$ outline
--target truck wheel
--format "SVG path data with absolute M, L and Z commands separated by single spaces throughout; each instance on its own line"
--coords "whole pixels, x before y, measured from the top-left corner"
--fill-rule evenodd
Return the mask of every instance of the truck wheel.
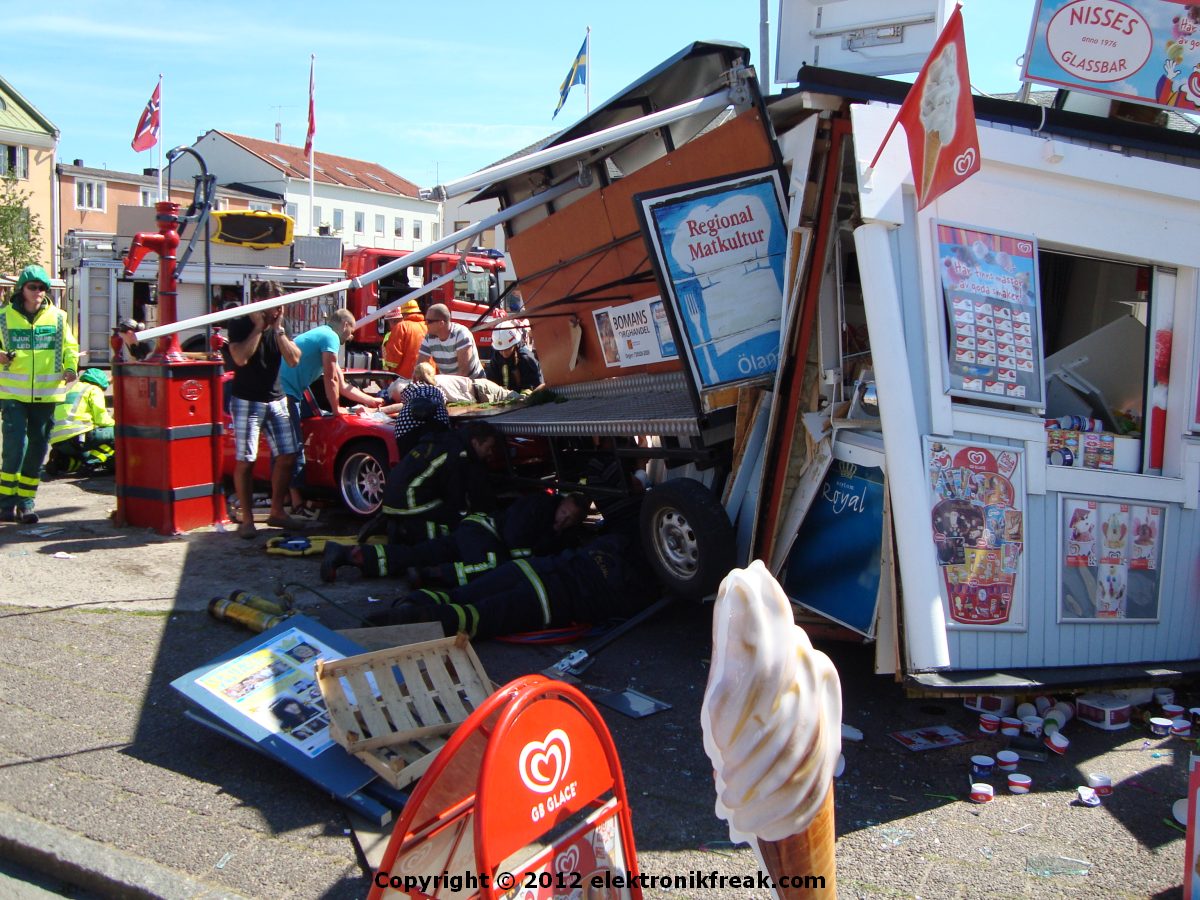
M 338 467 L 337 481 L 339 493 L 344 504 L 353 513 L 364 516 L 375 514 L 381 506 L 385 483 L 388 474 L 386 449 L 381 443 L 370 441 L 354 443 L 344 451 Z
M 736 565 L 736 534 L 724 510 L 710 489 L 694 479 L 678 478 L 658 484 L 645 496 L 640 517 L 640 531 L 650 564 L 665 588 L 672 593 L 689 600 L 699 600 L 714 592 L 723 578 Z

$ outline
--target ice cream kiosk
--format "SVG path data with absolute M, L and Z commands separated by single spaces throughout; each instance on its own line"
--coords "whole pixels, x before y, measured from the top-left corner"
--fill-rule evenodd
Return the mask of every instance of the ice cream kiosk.
M 824 434 L 835 446 L 876 444 L 871 458 L 885 470 L 888 510 L 877 618 L 878 670 L 904 672 L 913 688 L 953 691 L 976 683 L 1002 687 L 1091 680 L 1099 666 L 1112 678 L 1149 679 L 1196 671 L 1200 658 L 1200 419 L 1197 245 L 1200 233 L 1200 135 L 1179 110 L 1199 111 L 1185 75 L 1200 68 L 1200 48 L 1181 36 L 1200 29 L 1189 8 L 1166 0 L 1096 1 L 1123 18 L 1082 16 L 1070 0 L 1040 0 L 1035 7 L 1023 77 L 1030 84 L 1014 99 L 971 97 L 979 157 L 958 152 L 954 103 L 962 71 L 931 61 L 918 126 L 893 135 L 871 167 L 910 86 L 862 73 L 798 64 L 822 57 L 814 3 L 782 3 L 777 82 L 796 82 L 770 101 L 776 130 L 817 110 L 832 139 L 827 165 L 809 169 L 833 200 L 813 216 L 815 257 L 798 277 L 818 301 L 812 349 L 797 342 L 790 349 L 816 389 L 794 396 L 825 417 Z M 786 511 L 803 491 L 803 481 L 763 526 L 779 570 L 795 558 Z M 932 178 L 957 170 L 970 176 L 923 206 Z M 778 429 L 771 435 L 795 461 L 802 441 Z M 835 459 L 824 484 L 849 474 Z M 786 34 L 801 35 L 807 46 L 788 48 Z M 924 146 L 912 148 L 913 131 L 924 131 Z

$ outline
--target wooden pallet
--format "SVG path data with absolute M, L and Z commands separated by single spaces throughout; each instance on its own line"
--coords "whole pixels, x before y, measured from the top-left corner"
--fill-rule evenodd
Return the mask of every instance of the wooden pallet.
M 330 735 L 394 787 L 402 788 L 416 781 L 426 770 L 455 729 L 494 689 L 465 634 L 377 651 L 338 660 L 318 662 L 317 679 L 331 717 Z

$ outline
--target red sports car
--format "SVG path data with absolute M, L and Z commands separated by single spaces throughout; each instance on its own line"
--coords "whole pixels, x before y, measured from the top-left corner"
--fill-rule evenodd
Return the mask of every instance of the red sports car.
M 321 409 L 321 414 L 304 418 L 301 423 L 306 461 L 304 491 L 316 495 L 336 494 L 350 511 L 360 515 L 371 515 L 379 509 L 387 474 L 397 461 L 392 421 L 370 411 L 357 415 L 334 415 L 330 413 L 324 391 L 319 383 L 307 392 L 311 405 Z M 230 372 L 223 379 L 222 476 L 231 483 L 235 462 L 235 451 L 230 406 Z M 372 393 L 387 386 L 394 379 L 390 373 L 369 371 L 348 371 L 345 378 L 360 388 Z M 264 437 L 253 471 L 256 481 L 270 482 L 270 453 Z

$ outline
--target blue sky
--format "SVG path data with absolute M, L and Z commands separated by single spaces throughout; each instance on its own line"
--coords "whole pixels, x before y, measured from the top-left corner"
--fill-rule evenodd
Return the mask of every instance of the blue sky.
M 89 166 L 135 172 L 157 163 L 157 148 L 138 155 L 129 147 L 134 127 L 161 71 L 163 75 L 164 145 L 188 144 L 211 128 L 272 140 L 277 120 L 285 143 L 303 145 L 306 123 L 309 53 L 316 53 L 318 150 L 374 161 L 423 186 L 462 177 L 573 122 L 585 113 L 584 90 L 576 85 L 558 118 L 552 120 L 559 87 L 590 24 L 592 31 L 592 103 L 594 107 L 694 40 L 722 39 L 745 44 L 759 57 L 759 0 L 608 0 L 599 4 L 520 2 L 510 4 L 362 2 L 335 4 L 298 0 L 289 4 L 222 0 L 188 4 L 135 0 L 117 5 L 69 0 L 40 4 L 0 0 L 0 17 L 8 37 L 0 73 L 61 130 L 59 160 L 81 159 Z M 986 92 L 1015 91 L 1019 85 L 1017 59 L 1024 51 L 1035 0 L 965 0 L 963 7 L 973 84 Z M 778 4 L 770 2 L 772 55 Z

